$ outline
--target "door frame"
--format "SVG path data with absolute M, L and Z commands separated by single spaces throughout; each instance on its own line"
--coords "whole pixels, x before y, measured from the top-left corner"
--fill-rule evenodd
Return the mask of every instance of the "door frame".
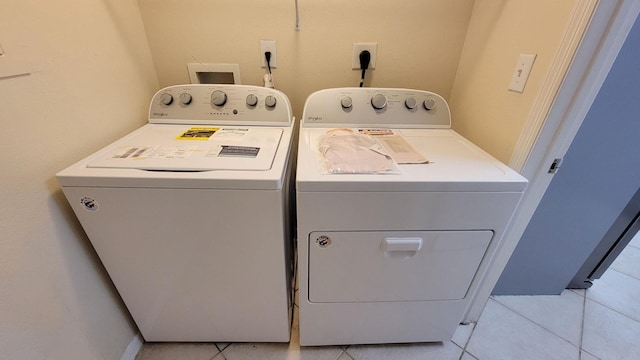
M 548 171 L 554 160 L 563 158 L 588 112 L 640 11 L 640 0 L 595 1 L 578 2 L 563 41 L 563 47 L 558 51 L 544 87 L 533 106 L 525 129 L 517 145 L 509 165 L 529 180 L 529 185 L 493 259 L 463 319 L 464 323 L 477 322 L 493 289 L 525 230 L 553 177 Z M 580 26 L 586 21 L 589 26 Z

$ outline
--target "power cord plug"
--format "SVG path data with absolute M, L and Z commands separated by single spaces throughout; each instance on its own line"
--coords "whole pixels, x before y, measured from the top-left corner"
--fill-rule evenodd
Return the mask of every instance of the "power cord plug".
M 268 75 L 266 73 L 264 77 L 265 87 L 274 88 L 273 80 L 270 62 L 271 58 L 271 54 L 272 55 L 270 51 L 267 51 L 264 53 L 268 71 Z
M 270 51 L 266 51 L 265 53 L 265 57 L 269 74 L 271 74 L 272 73 L 270 63 L 271 57 L 271 53 Z
M 368 50 L 364 50 L 360 52 L 359 57 L 360 63 L 360 67 L 362 70 L 361 80 L 360 83 L 360 87 L 363 87 L 365 76 L 366 70 L 368 69 L 370 62 L 371 58 L 371 54 Z

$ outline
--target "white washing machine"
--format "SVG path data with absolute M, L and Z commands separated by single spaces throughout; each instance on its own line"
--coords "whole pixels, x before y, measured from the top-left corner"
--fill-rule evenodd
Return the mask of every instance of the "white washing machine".
M 68 200 L 146 341 L 288 342 L 290 337 L 292 257 L 292 223 L 292 137 L 294 122 L 288 98 L 279 91 L 260 87 L 235 85 L 179 85 L 165 88 L 156 93 L 150 105 L 148 124 L 83 160 L 60 172 L 57 177 Z
M 322 345 L 445 341 L 450 339 L 472 301 L 528 181 L 452 130 L 448 105 L 440 95 L 425 91 L 402 89 L 359 88 L 325 89 L 310 95 L 306 102 L 300 132 L 296 180 L 297 197 L 300 339 L 301 345 Z M 383 160 L 394 160 L 389 167 Z

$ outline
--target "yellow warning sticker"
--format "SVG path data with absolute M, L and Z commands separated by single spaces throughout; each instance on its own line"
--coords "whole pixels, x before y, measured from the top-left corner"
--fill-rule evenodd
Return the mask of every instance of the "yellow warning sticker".
M 207 140 L 219 130 L 219 128 L 203 127 L 195 127 L 189 129 L 180 135 L 175 139 L 180 140 Z

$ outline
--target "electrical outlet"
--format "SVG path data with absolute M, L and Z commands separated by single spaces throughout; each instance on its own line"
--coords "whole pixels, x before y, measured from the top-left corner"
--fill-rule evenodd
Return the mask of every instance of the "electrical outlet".
M 276 58 L 277 60 L 276 51 L 276 40 L 260 40 L 260 46 L 261 68 L 267 68 L 267 64 L 265 54 L 268 50 L 271 53 L 270 65 L 272 69 L 277 67 Z
M 360 60 L 359 56 L 362 51 L 367 50 L 371 53 L 371 58 L 370 63 L 368 69 L 375 69 L 376 64 L 377 52 L 377 43 L 354 43 L 353 46 L 352 69 L 355 70 L 360 70 Z
M 515 92 L 523 93 L 524 89 L 526 83 L 532 68 L 534 62 L 537 54 L 520 54 L 510 83 L 508 89 Z

